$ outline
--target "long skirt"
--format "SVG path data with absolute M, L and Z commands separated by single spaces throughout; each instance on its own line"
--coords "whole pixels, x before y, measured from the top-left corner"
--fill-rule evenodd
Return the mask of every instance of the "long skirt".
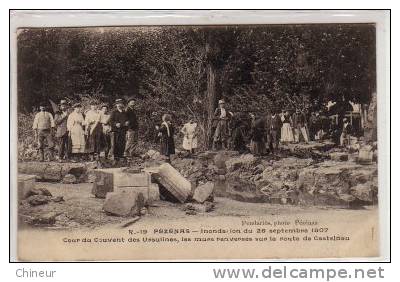
M 160 149 L 160 154 L 166 156 L 171 156 L 169 155 L 175 154 L 175 146 L 173 136 L 167 137 L 168 136 L 164 136 L 161 138 Z
M 100 153 L 102 145 L 102 128 L 101 124 L 97 124 L 97 125 L 92 131 L 89 127 L 89 131 L 87 146 L 87 153 Z M 91 130 L 92 132 L 90 133 Z
M 294 140 L 293 131 L 291 126 L 290 123 L 283 123 L 283 125 L 281 129 L 281 142 L 294 142 Z
M 84 131 L 81 125 L 79 124 L 75 124 L 72 128 L 70 132 L 71 136 L 72 153 L 85 153 L 85 138 Z
M 193 137 L 193 135 L 186 136 L 185 134 L 183 141 L 183 143 L 182 145 L 185 150 L 189 150 L 196 149 L 197 147 L 197 137 Z
M 265 150 L 265 144 L 264 140 L 258 141 L 251 140 L 250 147 L 250 151 L 251 149 L 252 154 L 256 155 L 260 155 L 264 154 Z

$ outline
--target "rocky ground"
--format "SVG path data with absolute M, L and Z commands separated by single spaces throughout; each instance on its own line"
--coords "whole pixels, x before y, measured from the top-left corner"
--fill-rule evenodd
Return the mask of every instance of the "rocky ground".
M 271 214 L 314 213 L 346 209 L 351 210 L 366 209 L 377 205 L 378 184 L 377 175 L 377 165 L 375 161 L 361 162 L 357 151 L 334 148 L 331 142 L 284 146 L 279 152 L 262 157 L 230 151 L 217 152 L 207 151 L 190 156 L 180 152 L 172 159 L 172 166 L 177 170 L 196 187 L 209 182 L 214 184 L 214 197 L 201 204 L 190 201 L 184 204 L 170 202 L 161 194 L 163 201 L 155 201 L 142 211 L 142 216 L 152 220 L 164 220 L 170 218 L 181 219 L 189 217 L 222 216 L 242 216 Z M 19 201 L 19 226 L 38 226 L 51 229 L 92 228 L 120 224 L 128 219 L 106 214 L 103 210 L 104 199 L 95 198 L 91 193 L 93 185 L 90 180 L 92 169 L 116 165 L 127 165 L 136 170 L 154 167 L 163 162 L 156 151 L 150 151 L 128 164 L 93 163 L 71 164 L 25 162 L 19 164 L 19 173 L 37 175 L 36 190 L 27 199 Z

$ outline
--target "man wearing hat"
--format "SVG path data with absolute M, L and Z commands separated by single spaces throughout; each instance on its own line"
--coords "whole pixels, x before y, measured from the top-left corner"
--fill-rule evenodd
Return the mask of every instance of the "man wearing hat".
M 52 114 L 46 110 L 44 103 L 39 106 L 40 110 L 35 116 L 33 124 L 33 129 L 35 133 L 35 139 L 37 140 L 39 149 L 40 157 L 40 161 L 44 161 L 44 153 L 45 141 L 47 141 L 47 145 L 51 152 L 51 156 L 53 153 L 53 149 L 54 145 L 52 137 L 52 130 L 55 126 Z
M 126 112 L 126 116 L 127 120 L 125 124 L 127 128 L 126 141 L 124 156 L 130 158 L 135 152 L 136 147 L 138 139 L 138 120 L 134 106 L 135 106 L 135 102 L 132 98 L 128 100 L 128 102 Z
M 124 108 L 124 101 L 121 99 L 115 99 L 115 109 L 111 113 L 110 117 L 111 135 L 111 143 L 113 155 L 114 159 L 117 160 L 124 157 L 124 153 L 126 141 L 126 135 L 127 127 L 126 122 L 128 121 L 126 112 Z
M 229 134 L 228 122 L 231 118 L 233 115 L 232 113 L 227 111 L 225 107 L 225 101 L 222 99 L 218 101 L 219 107 L 215 110 L 214 115 L 214 120 L 217 124 L 216 123 L 216 127 L 213 140 L 213 150 L 214 150 L 218 149 L 221 145 L 222 149 L 226 149 L 227 147 L 228 140 Z
M 278 112 L 275 108 L 271 110 L 271 114 L 267 116 L 266 120 L 267 136 L 267 146 L 270 152 L 274 152 L 274 150 L 278 149 L 280 138 L 282 123 L 281 117 L 279 116 Z
M 58 146 L 58 158 L 61 163 L 63 159 L 68 160 L 70 151 L 69 153 L 70 148 L 69 143 L 69 137 L 67 127 L 67 121 L 69 113 L 68 109 L 68 105 L 66 100 L 61 100 L 59 106 L 59 111 L 55 114 L 54 121 L 57 128 L 56 129 L 56 134 L 55 136 L 57 140 Z
M 341 146 L 345 146 L 350 144 L 350 138 L 352 129 L 351 125 L 346 117 L 345 119 L 344 117 L 343 122 L 343 127 L 342 132 L 340 138 L 340 144 Z
M 301 139 L 307 143 L 308 143 L 309 139 L 309 136 L 307 128 L 306 119 L 305 115 L 297 108 L 295 112 L 292 116 L 294 133 L 294 137 L 295 143 L 299 143 Z

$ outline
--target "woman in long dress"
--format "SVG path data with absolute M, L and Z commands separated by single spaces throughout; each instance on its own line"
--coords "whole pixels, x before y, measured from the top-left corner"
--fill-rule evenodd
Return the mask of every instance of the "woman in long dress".
M 100 122 L 100 114 L 97 109 L 97 106 L 93 103 L 90 110 L 86 113 L 85 122 L 86 128 L 85 126 L 85 131 L 87 138 L 87 149 L 86 151 L 89 155 L 91 160 L 98 157 L 100 153 L 101 149 L 102 135 L 102 126 Z
M 265 141 L 264 137 L 265 133 L 265 123 L 264 119 L 260 118 L 256 118 L 253 114 L 252 118 L 251 129 L 250 133 L 251 139 L 250 148 L 253 155 L 259 156 L 264 154 L 265 150 Z
M 77 154 L 81 154 L 85 153 L 85 135 L 83 127 L 85 123 L 83 115 L 81 112 L 81 105 L 76 103 L 73 107 L 74 109 L 72 113 L 68 116 L 67 123 L 67 130 L 69 131 L 69 135 L 71 139 L 71 146 L 72 154 L 76 156 Z
M 171 162 L 170 155 L 175 154 L 174 133 L 174 127 L 171 121 L 171 115 L 167 114 L 164 114 L 162 118 L 163 121 L 160 127 L 156 126 L 157 131 L 160 138 L 160 154 L 166 156 L 166 160 L 169 164 Z
M 104 104 L 101 109 L 100 116 L 100 123 L 102 127 L 102 138 L 101 147 L 105 154 L 105 158 L 107 159 L 111 148 L 111 132 L 110 119 L 110 115 L 108 111 L 108 105 Z
M 281 118 L 282 122 L 281 135 L 281 142 L 286 143 L 294 142 L 294 138 L 292 125 L 292 121 L 289 111 L 285 111 Z
M 183 128 L 181 129 L 181 133 L 185 134 L 184 135 L 183 144 L 183 148 L 188 151 L 190 152 L 188 153 L 194 154 L 195 150 L 197 147 L 197 123 L 196 123 L 191 119 L 188 123 L 184 124 Z

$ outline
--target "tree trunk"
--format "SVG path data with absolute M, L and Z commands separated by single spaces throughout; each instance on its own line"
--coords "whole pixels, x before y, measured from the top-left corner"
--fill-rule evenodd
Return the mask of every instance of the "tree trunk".
M 212 39 L 208 35 L 205 48 L 206 50 L 207 64 L 206 68 L 207 72 L 207 111 L 208 115 L 207 132 L 206 140 L 208 140 L 208 147 L 212 146 L 212 138 L 213 134 L 212 125 L 212 121 L 215 109 L 217 104 L 218 96 L 216 88 L 217 78 L 217 70 L 214 62 L 217 51 L 215 49 L 215 44 L 209 39 Z

